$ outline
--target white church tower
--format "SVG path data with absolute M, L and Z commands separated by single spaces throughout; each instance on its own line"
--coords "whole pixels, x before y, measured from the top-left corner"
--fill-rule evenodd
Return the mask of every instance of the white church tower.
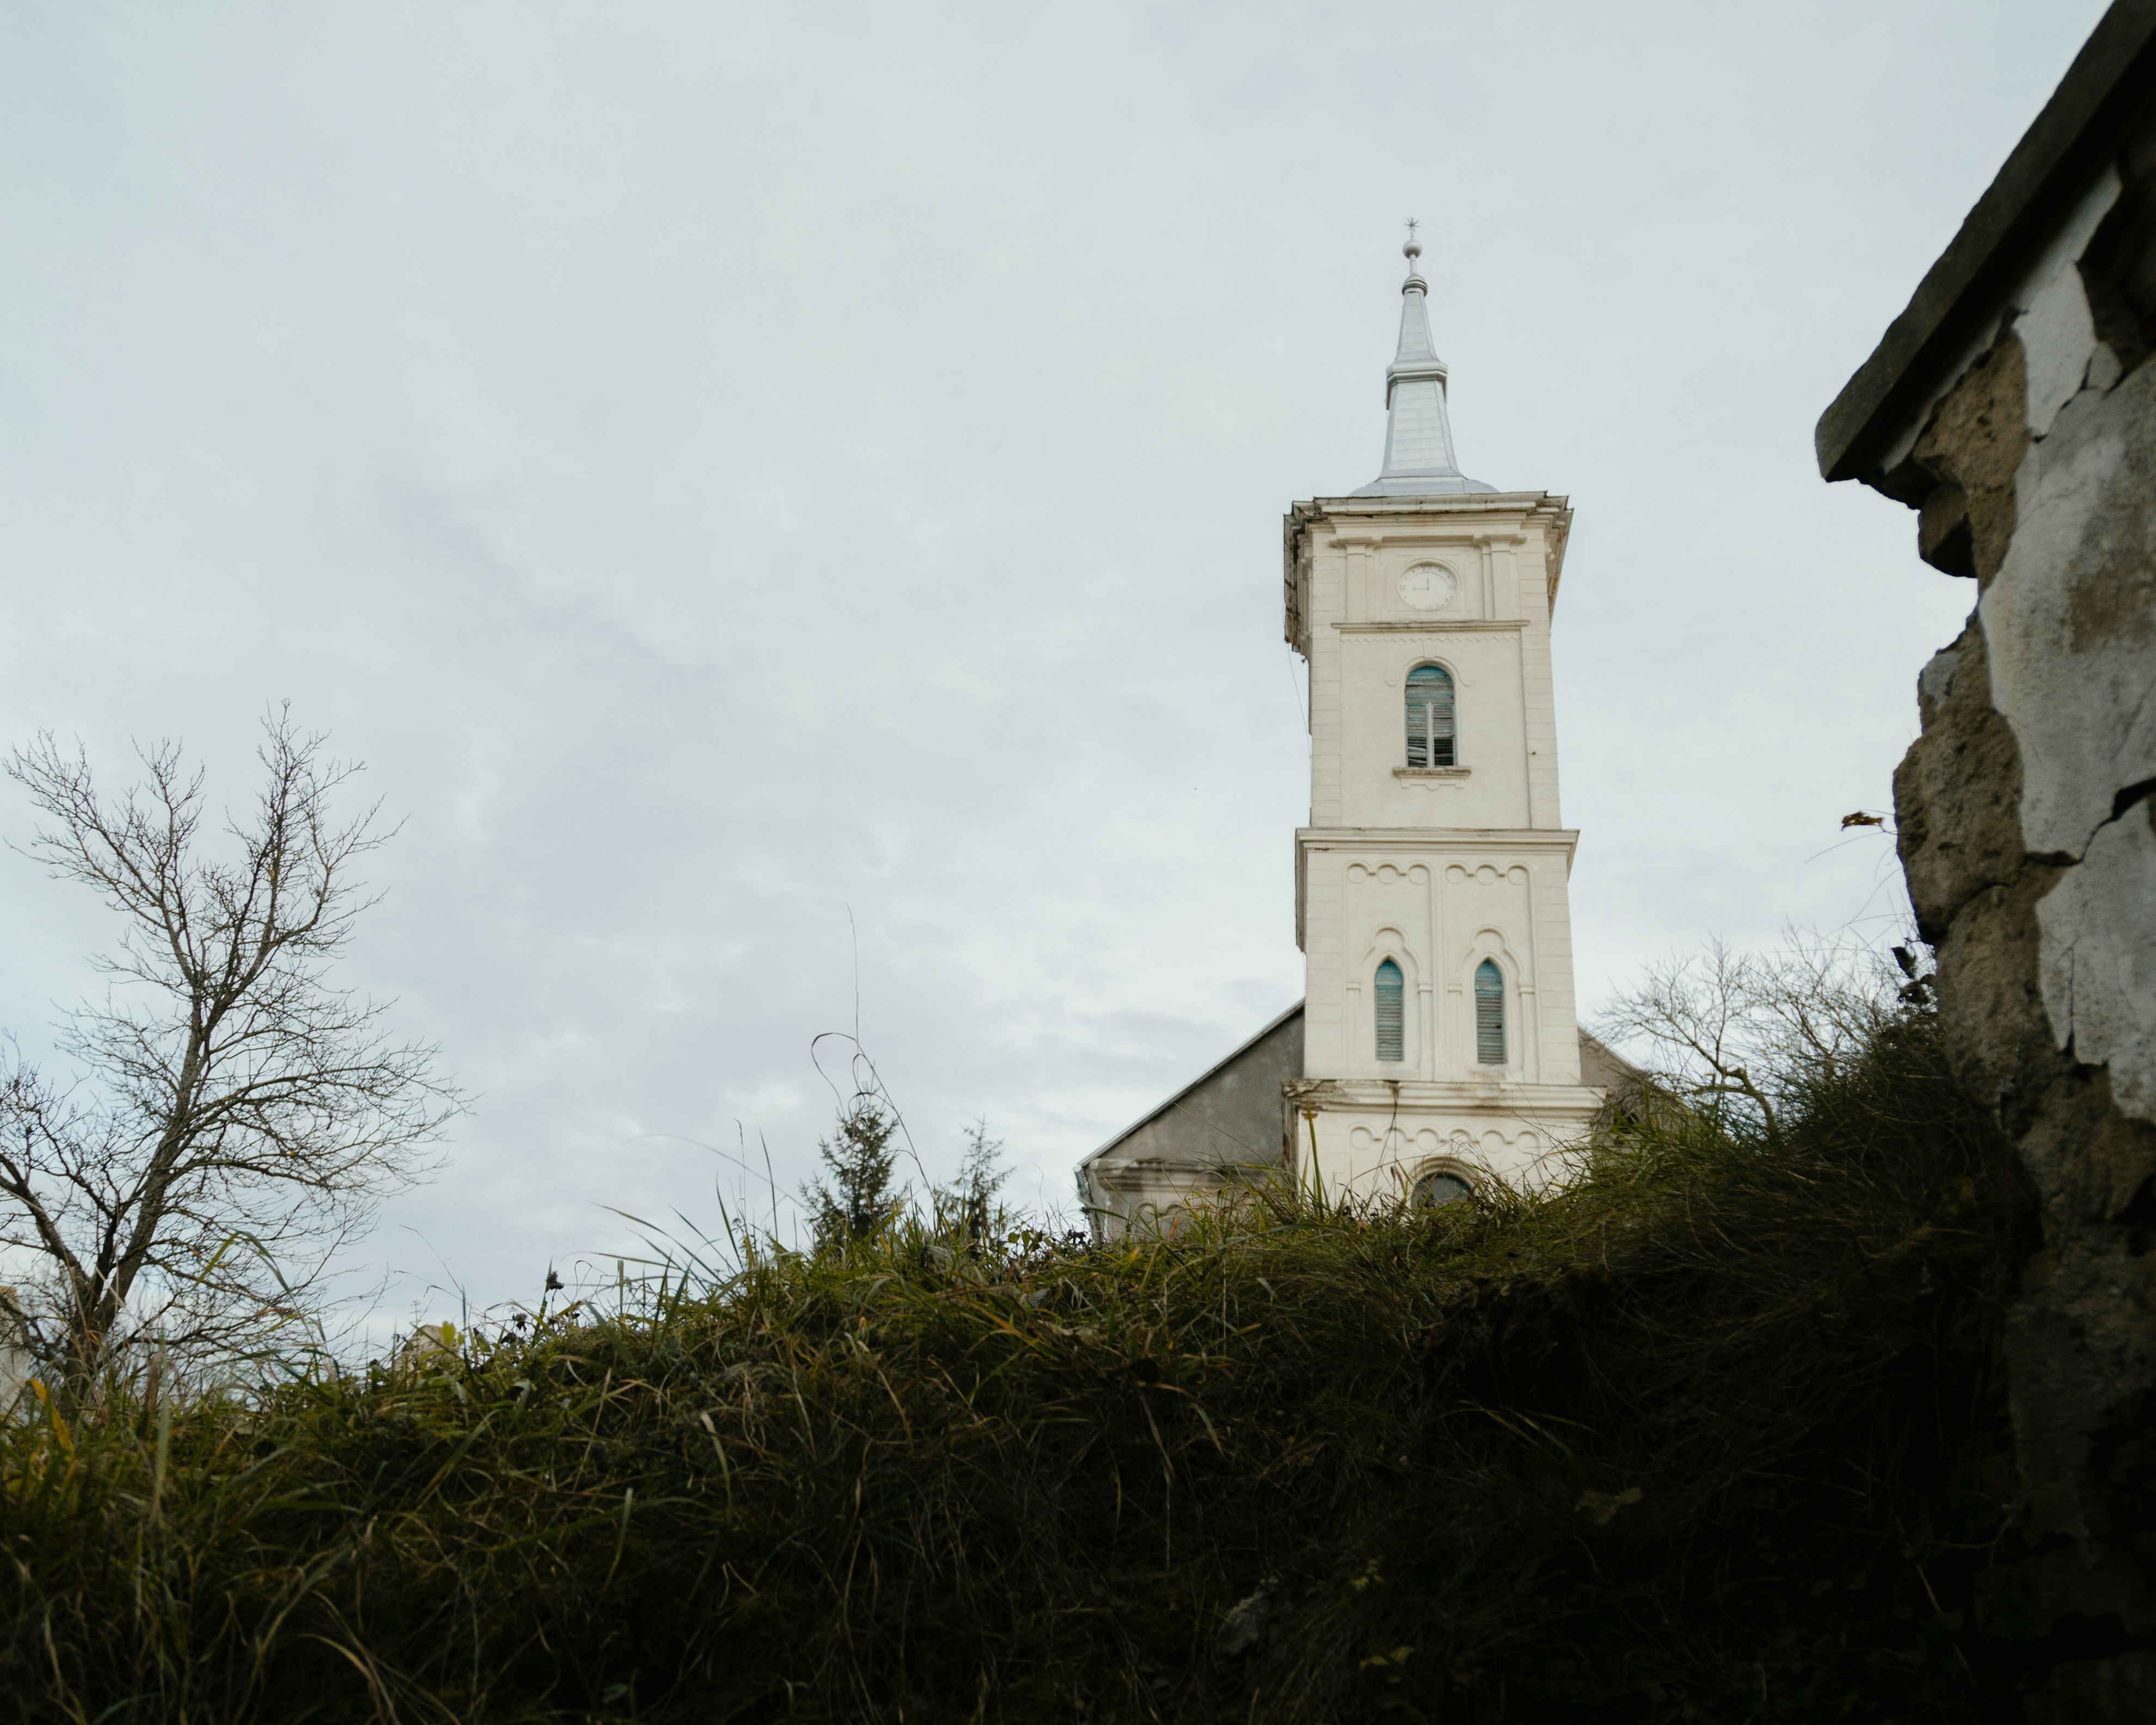
M 1459 471 L 1449 425 L 1446 368 L 1431 343 L 1419 246 L 1410 239 L 1397 356 L 1386 373 L 1387 439 L 1381 476 L 1350 496 L 1295 505 L 1285 523 L 1286 636 L 1309 666 L 1312 778 L 1310 824 L 1296 834 L 1297 935 L 1307 962 L 1303 1082 L 1289 1087 L 1302 1128 L 1293 1160 L 1331 1189 L 1440 1196 L 1491 1173 L 1532 1179 L 1552 1152 L 1583 1137 L 1603 1094 L 1584 1082 L 1573 991 L 1568 881 L 1578 834 L 1563 826 L 1549 642 L 1571 510 L 1547 492 L 1500 491 Z
M 1145 1223 L 1233 1181 L 1280 1172 L 1335 1194 L 1445 1202 L 1494 1177 L 1517 1183 L 1548 1178 L 1553 1155 L 1584 1137 L 1609 1086 L 1630 1070 L 1577 1027 L 1567 883 L 1578 834 L 1562 824 L 1549 639 L 1571 514 L 1564 499 L 1538 491 L 1502 491 L 1460 472 L 1449 425 L 1446 369 L 1431 341 L 1419 246 L 1409 239 L 1397 355 L 1386 372 L 1387 436 L 1381 476 L 1350 495 L 1295 504 L 1285 521 L 1286 639 L 1308 665 L 1312 771 L 1310 823 L 1296 834 L 1296 931 L 1306 962 L 1306 999 L 1081 1165 L 1081 1194 L 1102 1230 Z

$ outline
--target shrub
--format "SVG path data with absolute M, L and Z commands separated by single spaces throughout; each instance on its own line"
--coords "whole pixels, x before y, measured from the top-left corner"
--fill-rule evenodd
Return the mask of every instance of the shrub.
M 53 1715 L 92 1719 L 1349 1721 L 2018 1717 L 2013 1648 L 1967 1624 L 2008 1491 L 1997 1333 L 2028 1214 L 2006 1147 L 1948 1076 L 1932 1021 L 1909 1011 L 1781 1105 L 1773 1146 L 1739 1120 L 1645 1108 L 1558 1193 L 1360 1216 L 1267 1191 L 1159 1237 L 1106 1245 L 1022 1231 L 970 1251 L 967 1231 L 903 1221 L 814 1256 L 755 1246 L 726 1276 L 669 1272 L 614 1311 L 578 1310 L 394 1368 L 289 1383 L 253 1399 L 111 1413 L 92 1431 L 44 1409 L 7 1433 L 0 1467 L 12 1583 L 0 1612 L 10 1669 Z

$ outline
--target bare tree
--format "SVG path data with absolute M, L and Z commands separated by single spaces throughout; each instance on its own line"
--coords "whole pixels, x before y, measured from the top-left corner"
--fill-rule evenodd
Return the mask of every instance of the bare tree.
M 45 819 L 24 854 L 94 891 L 123 922 L 114 952 L 95 961 L 107 981 L 102 1001 L 76 1009 L 59 1026 L 58 1047 L 76 1070 L 56 1084 L 8 1049 L 0 1068 L 0 1252 L 27 1271 L 4 1301 L 30 1353 L 73 1400 L 90 1394 L 102 1371 L 151 1338 L 181 1358 L 232 1355 L 317 1308 L 324 1266 L 383 1195 L 427 1170 L 425 1147 L 462 1103 L 453 1086 L 433 1076 L 436 1049 L 386 1035 L 383 1006 L 332 985 L 331 970 L 370 899 L 352 876 L 356 865 L 388 835 L 377 830 L 377 804 L 340 824 L 330 805 L 358 769 L 324 757 L 322 737 L 298 732 L 283 709 L 264 719 L 259 799 L 244 818 L 225 817 L 223 855 L 207 855 L 202 775 L 172 742 L 139 753 L 147 780 L 114 801 L 100 793 L 85 752 L 64 752 L 49 734 L 10 757 L 6 769 Z
M 1650 968 L 1640 987 L 1616 999 L 1595 1020 L 1595 1032 L 1610 1041 L 1648 1041 L 1660 1055 L 1656 1076 L 1697 1108 L 1759 1127 L 1770 1140 L 1779 1134 L 1780 1110 L 1799 1086 L 1833 1075 L 1840 1065 L 1871 1040 L 1902 1004 L 1919 996 L 1921 983 L 1897 988 L 1898 978 L 1873 948 L 1856 942 L 1839 943 L 1791 928 L 1781 949 L 1764 953 L 1738 953 L 1716 938 L 1702 954 L 1670 960 Z M 1915 961 L 1898 947 L 1895 955 L 1912 978 Z

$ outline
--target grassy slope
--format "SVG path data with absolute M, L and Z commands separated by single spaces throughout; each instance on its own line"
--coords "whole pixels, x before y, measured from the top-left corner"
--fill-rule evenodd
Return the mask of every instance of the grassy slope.
M 2003 1147 L 1948 1080 L 1929 1026 L 1914 1019 L 1815 1096 L 1773 1151 L 1699 1127 L 1642 1133 L 1562 1196 L 1362 1222 L 1283 1203 L 1130 1248 L 1069 1251 L 1044 1242 L 985 1267 L 896 1235 L 839 1262 L 765 1256 L 721 1287 L 666 1290 L 640 1310 L 475 1350 L 425 1377 L 387 1374 L 286 1389 L 255 1411 L 203 1406 L 71 1432 L 47 1418 L 0 1438 L 8 1570 L 0 1615 L 16 1695 L 80 1719 L 1178 1719 L 1254 1721 L 2016 1717 L 2012 1649 L 1963 1626 L 2008 1490 L 1995 1334 L 2021 1210 Z M 1263 1633 L 1236 1657 L 1215 1649 L 1224 1611 L 1263 1591 Z

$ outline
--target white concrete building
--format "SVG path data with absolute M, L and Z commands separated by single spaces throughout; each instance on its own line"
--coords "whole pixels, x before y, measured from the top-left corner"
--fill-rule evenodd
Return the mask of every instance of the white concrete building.
M 1564 500 L 1541 491 L 1501 491 L 1458 470 L 1448 421 L 1446 368 L 1435 352 L 1412 239 L 1397 355 L 1386 376 L 1388 436 L 1381 477 L 1351 495 L 1296 504 L 1284 523 L 1286 638 L 1309 665 L 1312 784 L 1309 824 L 1296 834 L 1296 933 L 1307 962 L 1306 1002 L 1081 1164 L 1081 1189 L 1100 1227 L 1124 1226 L 1264 1168 L 1356 1195 L 1443 1200 L 1494 1174 L 1512 1182 L 1543 1178 L 1553 1153 L 1580 1140 L 1625 1065 L 1577 1028 L 1567 884 L 1578 834 L 1562 825 L 1548 635 L 1572 514 Z

